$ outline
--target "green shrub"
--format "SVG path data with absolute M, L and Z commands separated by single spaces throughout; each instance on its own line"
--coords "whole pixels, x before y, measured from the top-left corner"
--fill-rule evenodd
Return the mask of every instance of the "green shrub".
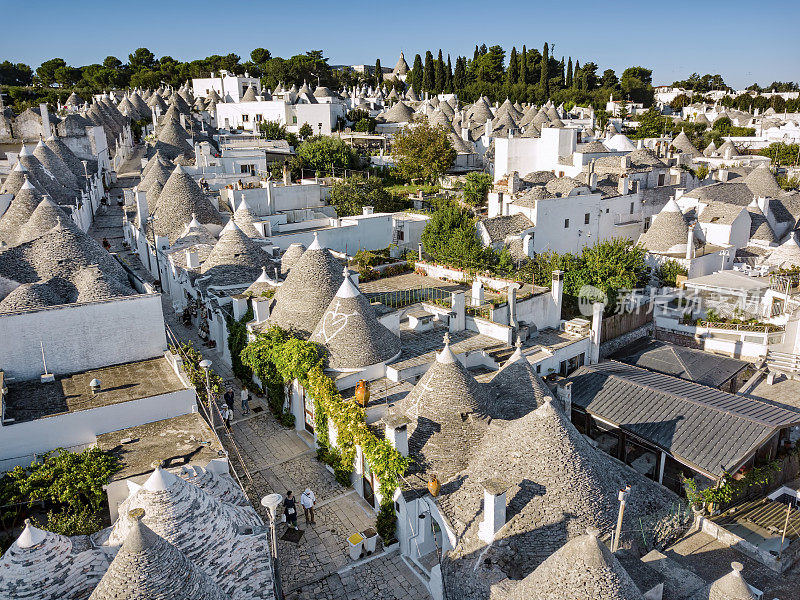
M 47 520 L 46 524 L 36 524 L 39 528 L 55 533 L 66 536 L 89 535 L 99 531 L 102 527 L 102 523 L 95 512 L 89 506 L 85 506 L 75 511 L 69 510 L 57 511 L 49 511 L 47 514 Z
M 384 545 L 389 545 L 396 540 L 396 527 L 397 519 L 394 507 L 394 502 L 390 499 L 384 499 L 380 506 L 376 521 L 376 530 L 383 541 Z

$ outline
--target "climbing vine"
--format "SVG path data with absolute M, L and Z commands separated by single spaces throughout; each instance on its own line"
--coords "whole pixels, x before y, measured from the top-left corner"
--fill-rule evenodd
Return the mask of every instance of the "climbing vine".
M 247 323 L 253 320 L 253 310 L 251 306 L 243 317 L 239 321 L 230 316 L 227 320 L 227 325 L 229 333 L 228 338 L 228 345 L 231 357 L 232 367 L 234 375 L 247 385 L 252 379 L 253 372 L 248 366 L 243 363 L 240 356 L 248 341 Z
M 206 389 L 206 375 L 203 369 L 199 364 L 203 359 L 202 354 L 189 342 L 170 346 L 170 351 L 183 359 L 183 367 L 191 383 L 195 388 L 198 396 L 204 404 L 208 401 Z M 222 378 L 210 368 L 208 376 L 209 386 L 213 394 L 222 394 L 224 383 Z
M 315 429 L 320 450 L 318 456 L 333 468 L 338 481 L 348 484 L 359 445 L 372 471 L 380 481 L 380 495 L 390 500 L 399 484 L 399 478 L 407 469 L 409 460 L 394 449 L 388 440 L 376 437 L 367 427 L 365 410 L 352 401 L 345 401 L 341 396 L 334 381 L 324 373 L 322 359 L 318 344 L 293 337 L 277 327 L 273 327 L 247 345 L 241 354 L 241 359 L 263 382 L 278 381 L 282 392 L 296 378 L 315 403 Z M 330 422 L 336 434 L 335 448 L 328 436 Z

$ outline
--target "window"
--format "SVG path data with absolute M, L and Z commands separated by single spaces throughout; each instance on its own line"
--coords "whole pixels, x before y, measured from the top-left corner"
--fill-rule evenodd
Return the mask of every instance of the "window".
M 249 122 L 249 115 L 247 114 L 243 114 L 242 117 L 242 122 Z
M 297 117 L 295 116 L 293 116 L 292 119 L 293 124 L 297 124 Z
M 396 233 L 397 233 L 397 240 L 399 241 L 403 241 L 404 239 L 404 232 L 402 229 L 398 229 Z
M 255 165 L 253 164 L 241 164 L 240 167 L 240 173 L 243 174 L 255 175 Z
M 259 123 L 263 120 L 263 116 L 260 114 L 256 114 L 255 117 L 255 122 L 259 122 Z
M 648 231 L 648 230 L 650 227 L 651 221 L 651 217 L 646 217 L 644 220 L 644 232 Z
M 564 224 L 564 228 L 569 228 L 569 219 L 565 219 Z
M 657 185 L 660 186 L 664 186 L 665 184 L 665 175 L 664 173 L 660 173 L 659 175 L 658 173 L 658 181 Z
M 557 176 L 561 177 L 564 177 L 564 171 L 559 171 L 559 175 Z
M 634 212 L 634 202 L 631 202 L 630 205 L 630 214 L 633 214 Z
M 587 225 L 590 223 L 590 213 L 585 213 L 584 218 L 584 224 Z
M 539 374 L 541 373 L 541 364 L 537 364 L 536 367 L 536 373 Z
M 609 208 L 605 208 L 607 209 L 605 211 L 607 215 L 609 212 Z

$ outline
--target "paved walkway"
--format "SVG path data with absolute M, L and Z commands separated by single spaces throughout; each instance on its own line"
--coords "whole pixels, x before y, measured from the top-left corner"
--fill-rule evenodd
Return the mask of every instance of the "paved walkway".
M 213 363 L 213 368 L 235 391 L 237 400 L 230 435 L 221 426 L 217 430 L 230 455 L 231 464 L 240 476 L 253 505 L 266 522 L 267 515 L 260 503 L 261 497 L 274 492 L 285 496 L 287 490 L 292 490 L 298 499 L 304 489 L 309 486 L 318 497 L 314 526 L 306 523 L 300 510 L 298 526 L 305 531 L 298 544 L 278 539 L 281 578 L 285 595 L 289 600 L 354 600 L 358 598 L 382 598 L 400 600 L 423 599 L 428 597 L 426 588 L 407 567 L 397 553 L 383 554 L 380 543 L 375 557 L 354 567 L 348 553 L 347 536 L 375 525 L 375 512 L 353 489 L 341 487 L 323 463 L 317 460 L 310 436 L 282 427 L 269 412 L 265 399 L 254 398 L 250 414 L 244 415 L 237 401 L 241 385 L 216 349 L 204 347 L 195 327 L 184 327 L 168 296 L 162 295 L 162 304 L 165 321 L 172 334 L 184 342 L 190 342 Z M 90 233 L 100 241 L 104 236 L 112 243 L 112 249 L 137 273 L 146 273 L 136 256 L 122 248 L 122 210 L 119 206 L 101 207 Z M 112 201 L 122 194 L 122 189 L 138 183 L 139 163 L 142 152 L 140 148 L 125 165 L 117 183 L 108 194 Z M 285 533 L 287 526 L 281 522 L 277 532 L 279 539 Z M 245 470 L 253 480 L 250 485 Z

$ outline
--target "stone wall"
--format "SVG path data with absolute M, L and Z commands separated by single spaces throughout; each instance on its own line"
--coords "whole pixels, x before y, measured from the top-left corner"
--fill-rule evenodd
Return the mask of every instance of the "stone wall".
M 650 337 L 654 335 L 654 326 L 652 322 L 647 324 L 622 335 L 601 344 L 600 349 L 600 358 L 604 359 L 636 340 L 646 337 Z

